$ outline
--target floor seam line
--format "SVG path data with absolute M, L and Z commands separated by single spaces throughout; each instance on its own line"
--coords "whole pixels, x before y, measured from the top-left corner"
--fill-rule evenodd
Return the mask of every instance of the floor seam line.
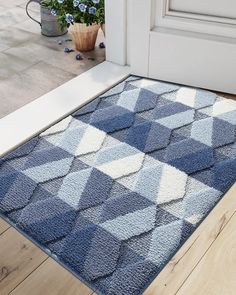
M 47 256 L 46 259 L 45 259 L 31 272 L 18 284 L 6 295 L 9 295 L 13 293 L 11 292 L 13 292 L 25 281 L 41 266 L 49 259 L 49 256 Z
M 180 286 L 175 293 L 175 295 L 178 295 L 178 293 L 181 289 L 192 274 L 196 268 L 200 263 L 205 256 L 208 252 L 217 239 L 218 239 L 224 230 L 225 228 L 233 217 L 236 215 L 236 210 L 235 210 L 229 219 L 223 227 L 220 232 L 212 242 L 203 254 L 196 264 L 192 269 L 190 273 L 187 276 L 183 282 Z

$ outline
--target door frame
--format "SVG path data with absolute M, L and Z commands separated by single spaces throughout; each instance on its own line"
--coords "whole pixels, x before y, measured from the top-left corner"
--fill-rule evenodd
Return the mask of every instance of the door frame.
M 106 15 L 105 19 L 106 27 L 106 60 L 121 65 L 130 65 L 133 73 L 138 74 L 140 68 L 140 74 L 143 69 L 148 70 L 148 61 L 143 57 L 147 55 L 149 48 L 149 39 L 148 35 L 150 30 L 154 23 L 151 24 L 149 20 L 149 14 L 153 8 L 154 0 L 105 0 L 105 7 Z M 141 18 L 143 22 L 139 22 Z
M 106 14 L 105 12 L 106 35 L 106 60 L 120 65 L 127 65 L 127 53 L 128 49 L 127 42 L 127 22 L 128 18 L 127 13 L 127 0 L 105 0 L 105 8 Z

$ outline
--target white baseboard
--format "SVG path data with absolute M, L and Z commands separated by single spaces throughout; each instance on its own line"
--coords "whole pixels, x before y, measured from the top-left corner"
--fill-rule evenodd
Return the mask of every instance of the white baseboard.
M 104 62 L 73 79 L 14 112 L 5 117 L 0 120 L 0 157 L 9 152 L 39 133 L 62 119 L 84 105 L 89 102 L 108 89 L 126 78 L 130 73 L 130 67 L 121 66 L 108 62 Z

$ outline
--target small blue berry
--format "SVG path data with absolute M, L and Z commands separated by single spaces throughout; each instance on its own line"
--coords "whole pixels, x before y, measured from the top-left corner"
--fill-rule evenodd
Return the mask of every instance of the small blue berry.
M 83 56 L 82 58 L 81 54 L 77 54 L 76 56 L 76 60 L 79 60 L 77 61 L 82 60 L 83 60 Z
M 104 42 L 102 42 L 99 44 L 99 48 L 103 49 L 104 47 L 105 49 L 105 45 Z
M 75 50 L 65 47 L 64 50 L 65 53 L 69 53 L 74 51 Z

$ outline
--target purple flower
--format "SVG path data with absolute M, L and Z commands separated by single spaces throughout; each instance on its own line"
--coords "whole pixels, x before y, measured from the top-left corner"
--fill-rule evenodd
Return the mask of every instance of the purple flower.
M 91 14 L 95 14 L 97 9 L 94 7 L 89 7 L 88 11 L 90 15 Z
M 73 0 L 73 6 L 76 7 L 79 5 L 79 0 Z
M 87 6 L 85 4 L 81 3 L 80 5 L 79 3 L 79 8 L 81 12 L 86 12 L 86 10 Z
M 55 9 L 51 9 L 51 15 L 56 16 L 57 14 L 57 10 Z
M 58 3 L 61 4 L 65 1 L 63 0 L 57 0 Z
M 66 17 L 66 22 L 70 24 L 74 22 L 74 18 L 72 14 L 67 14 Z
M 99 4 L 100 0 L 93 0 L 91 1 L 95 4 Z

